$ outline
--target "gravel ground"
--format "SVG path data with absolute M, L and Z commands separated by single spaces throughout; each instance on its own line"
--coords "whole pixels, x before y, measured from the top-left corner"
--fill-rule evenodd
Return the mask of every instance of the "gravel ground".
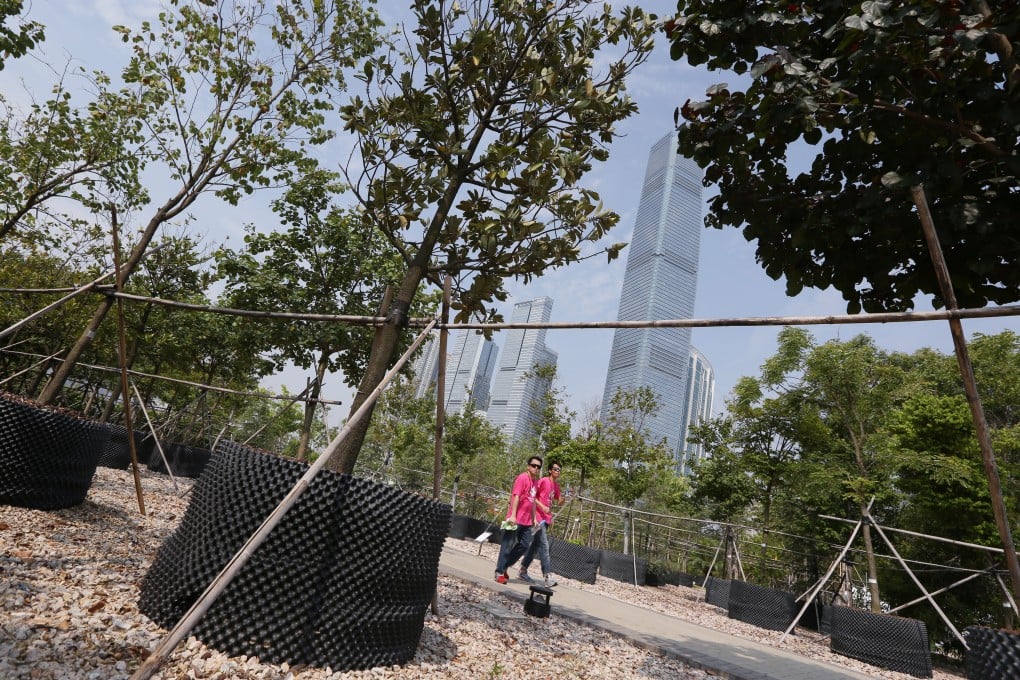
M 138 587 L 161 542 L 171 533 L 185 510 L 191 480 L 179 480 L 176 492 L 167 476 L 141 472 L 147 516 L 140 516 L 130 472 L 99 468 L 85 503 L 72 508 L 47 512 L 0 505 L 0 678 L 65 679 L 128 678 L 166 634 L 137 611 Z M 667 678 L 703 680 L 716 676 L 632 645 L 612 635 L 559 617 L 532 619 L 521 614 L 519 601 L 440 575 L 438 590 L 442 617 L 427 615 L 423 636 L 414 659 L 404 666 L 343 673 L 325 669 L 259 663 L 258 658 L 228 657 L 190 638 L 179 646 L 155 678 L 275 679 L 316 680 L 328 678 Z M 732 620 L 721 610 L 699 601 L 700 590 L 680 587 L 640 588 L 600 578 L 594 586 L 571 581 L 570 585 L 624 600 L 737 635 L 769 643 L 781 635 Z M 786 649 L 858 670 L 874 677 L 903 680 L 910 676 L 888 672 L 828 652 L 827 645 L 801 631 L 783 644 Z M 449 540 L 448 545 L 478 553 L 474 542 Z M 495 562 L 495 545 L 482 546 Z M 936 680 L 960 677 L 936 671 Z

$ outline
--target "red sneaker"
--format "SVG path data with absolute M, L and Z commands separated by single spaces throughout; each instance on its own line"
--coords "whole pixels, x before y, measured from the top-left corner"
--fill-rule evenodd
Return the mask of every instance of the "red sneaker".
M 498 583 L 503 584 L 507 584 L 509 579 L 508 576 L 505 572 L 501 574 L 497 574 L 495 579 Z

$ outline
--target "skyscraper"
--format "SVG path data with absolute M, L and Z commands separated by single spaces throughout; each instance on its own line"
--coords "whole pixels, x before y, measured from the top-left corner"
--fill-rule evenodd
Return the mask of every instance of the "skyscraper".
M 452 341 L 448 346 L 445 380 L 445 409 L 449 412 L 460 412 L 466 407 L 469 396 L 477 409 L 484 410 L 488 407 L 489 395 L 498 347 L 491 341 L 474 331 L 452 331 Z M 439 361 L 439 339 L 431 339 L 413 365 L 415 376 L 415 396 L 420 398 L 430 393 L 435 395 Z
M 678 156 L 676 132 L 662 138 L 651 149 L 627 260 L 618 313 L 618 320 L 645 320 L 691 318 L 694 310 L 702 223 L 701 172 L 694 161 Z M 617 391 L 649 386 L 656 394 L 660 411 L 648 423 L 649 432 L 655 441 L 665 438 L 671 452 L 679 460 L 684 452 L 680 433 L 686 431 L 685 402 L 691 351 L 689 328 L 644 328 L 615 330 L 602 405 L 602 420 L 606 421 L 612 398 Z
M 549 364 L 555 367 L 559 355 L 545 346 L 546 329 L 509 329 L 492 388 L 488 417 L 492 424 L 500 427 L 511 441 L 524 438 L 532 434 L 540 416 L 536 403 L 551 386 L 551 381 L 533 374 L 537 366 Z M 551 298 L 542 297 L 537 299 L 515 304 L 510 323 L 549 322 L 553 302 Z
M 686 441 L 691 428 L 708 420 L 711 416 L 714 398 L 714 370 L 705 356 L 693 346 L 691 348 L 686 395 L 684 406 L 683 428 L 680 433 L 680 441 L 684 443 L 683 454 L 677 461 L 676 470 L 678 474 L 689 474 L 692 462 L 701 460 L 705 457 L 704 446 Z

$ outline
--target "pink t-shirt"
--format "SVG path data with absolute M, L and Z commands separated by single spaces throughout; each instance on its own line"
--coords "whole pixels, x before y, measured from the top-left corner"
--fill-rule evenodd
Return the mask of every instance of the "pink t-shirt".
M 525 526 L 529 526 L 533 524 L 532 513 L 534 506 L 534 500 L 536 492 L 536 483 L 528 472 L 522 472 L 515 480 L 511 493 L 511 498 L 507 513 L 507 519 L 514 519 L 518 525 Z M 513 495 L 519 496 L 519 500 L 517 508 L 517 513 L 515 519 L 509 516 Z
M 551 510 L 552 506 L 552 499 L 560 500 L 561 496 L 561 489 L 557 482 L 550 477 L 546 476 L 537 481 L 536 488 L 536 494 L 539 502 Z M 552 516 L 551 512 L 544 512 L 541 507 L 537 507 L 537 515 L 539 520 L 543 520 L 548 524 L 552 524 Z

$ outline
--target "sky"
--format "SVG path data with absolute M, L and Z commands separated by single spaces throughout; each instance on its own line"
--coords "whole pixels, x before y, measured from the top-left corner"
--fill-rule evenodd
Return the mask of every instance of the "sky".
M 732 74 L 714 73 L 669 59 L 668 45 L 660 39 L 650 59 L 635 71 L 628 83 L 628 94 L 638 103 L 639 113 L 618 127 L 620 136 L 610 148 L 610 159 L 591 171 L 586 184 L 600 193 L 604 205 L 622 217 L 608 242 L 629 242 L 650 147 L 673 127 L 673 111 L 688 99 L 703 99 L 706 88 L 718 82 L 738 83 Z M 785 296 L 785 282 L 770 279 L 755 261 L 753 244 L 746 241 L 738 229 L 702 231 L 695 319 L 754 317 L 845 315 L 845 303 L 837 291 L 806 289 L 794 298 Z M 137 25 L 141 19 L 154 17 L 159 5 L 151 0 L 31 0 L 30 15 L 48 27 L 43 59 L 60 68 L 66 61 L 114 72 L 126 60 L 126 47 L 110 29 L 113 24 Z M 617 260 L 609 264 L 603 256 L 551 272 L 525 286 L 510 282 L 510 296 L 500 310 L 508 320 L 514 303 L 547 295 L 553 299 L 552 322 L 615 321 L 627 254 L 626 248 Z M 568 406 L 579 413 L 602 397 L 613 331 L 600 329 L 548 330 L 546 344 L 559 355 L 557 385 L 564 391 Z M 758 375 L 761 364 L 775 351 L 779 327 L 694 328 L 691 342 L 709 358 L 717 377 L 713 412 L 723 412 L 728 395 L 740 377 Z M 947 321 L 807 327 L 819 343 L 832 338 L 848 339 L 863 332 L 872 336 L 881 349 L 909 352 L 926 346 L 951 354 L 952 342 Z M 206 203 L 196 226 L 204 228 L 211 242 L 226 239 L 237 247 L 243 224 L 259 217 L 253 203 L 234 208 Z M 0 90 L 15 102 L 27 87 L 38 99 L 46 96 L 54 79 L 36 60 L 22 59 L 9 62 L 0 75 Z M 1007 329 L 1020 332 L 1020 318 L 963 320 L 966 335 L 996 333 Z M 285 386 L 292 392 L 303 390 L 307 374 L 294 368 L 263 381 L 273 391 Z M 340 375 L 328 376 L 323 398 L 350 403 L 351 392 Z M 675 2 L 632 0 L 649 11 L 665 16 L 675 10 Z M 381 10 L 385 15 L 405 5 L 383 0 Z M 915 311 L 932 310 L 929 299 L 915 300 Z M 347 415 L 346 406 L 335 410 L 336 419 Z M 502 347 L 504 339 L 497 333 L 494 340 Z M 710 186 L 703 191 L 706 199 L 713 193 Z

